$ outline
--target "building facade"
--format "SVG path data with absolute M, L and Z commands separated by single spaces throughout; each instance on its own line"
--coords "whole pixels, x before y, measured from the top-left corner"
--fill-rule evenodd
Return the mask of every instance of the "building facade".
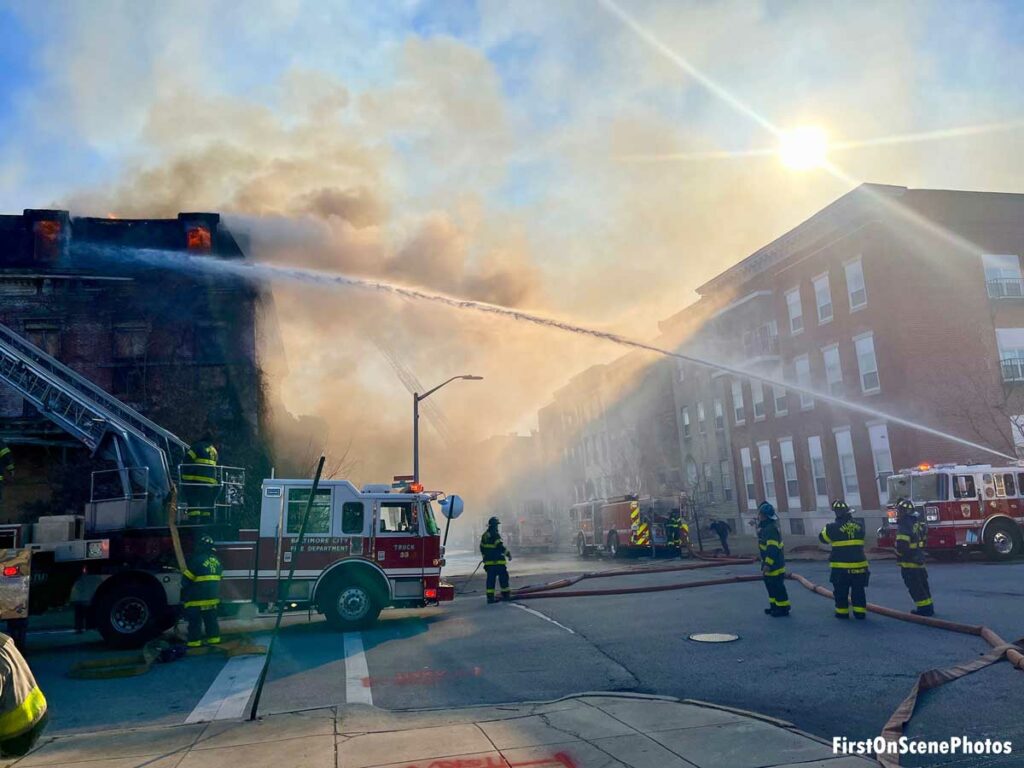
M 138 256 L 150 248 L 214 259 L 243 259 L 242 249 L 216 213 L 184 213 L 173 219 L 128 220 L 74 217 L 65 211 L 26 210 L 22 215 L 0 216 L 0 322 L 187 442 L 194 442 L 208 429 L 215 434 L 223 463 L 248 467 L 257 484 L 267 463 L 262 433 L 263 407 L 262 380 L 256 356 L 256 309 L 261 297 L 255 287 L 238 279 L 153 266 Z M 41 415 L 14 390 L 0 384 L 0 434 L 12 446 L 19 470 L 4 492 L 3 519 L 29 519 L 41 513 L 81 512 L 95 464 L 83 448 Z

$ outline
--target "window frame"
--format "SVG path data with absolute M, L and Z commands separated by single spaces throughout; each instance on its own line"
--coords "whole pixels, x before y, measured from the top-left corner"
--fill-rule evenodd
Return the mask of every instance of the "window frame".
M 809 354 L 806 353 L 793 358 L 794 378 L 797 385 L 806 388 L 813 388 L 813 382 Z M 800 408 L 801 411 L 808 411 L 813 409 L 815 404 L 814 398 L 799 392 Z M 803 381 L 799 367 L 800 362 L 806 363 L 806 381 Z
M 761 381 L 751 379 L 750 384 L 752 398 L 752 407 L 755 422 L 764 421 L 767 416 L 767 411 L 764 390 L 764 386 Z
M 841 397 L 844 395 L 844 383 L 841 356 L 838 343 L 832 343 L 821 348 L 822 359 L 824 368 L 826 387 L 830 395 Z M 829 356 L 834 352 L 834 366 L 830 366 Z M 833 380 L 830 371 L 838 372 L 838 378 Z
M 786 304 L 789 330 L 792 337 L 803 333 L 805 329 L 805 325 L 803 321 L 802 302 L 802 295 L 799 285 L 783 293 Z M 799 321 L 799 328 L 794 328 L 794 321 Z M 796 298 L 795 305 L 790 299 L 794 294 Z M 794 315 L 792 311 L 795 306 L 798 314 Z
M 875 421 L 866 423 L 868 432 L 869 446 L 871 451 L 873 467 L 875 471 L 875 482 L 878 493 L 880 505 L 889 503 L 887 478 L 894 473 L 894 468 L 886 421 Z M 882 451 L 876 448 L 875 434 L 883 434 L 885 445 L 885 451 L 888 456 L 889 470 L 879 469 L 878 460 L 878 454 Z M 887 472 L 885 478 L 880 476 Z
M 861 506 L 861 497 L 855 447 L 854 448 L 852 429 L 848 426 L 833 428 L 833 434 L 844 499 L 852 506 Z M 848 456 L 852 464 L 855 491 L 851 491 L 848 487 L 848 479 L 847 468 L 844 464 L 844 456 Z M 840 435 L 844 435 L 849 442 L 849 454 L 843 453 L 840 449 Z
M 284 527 L 283 536 L 293 538 L 298 536 L 301 519 L 308 498 L 292 500 L 292 492 L 311 492 L 313 487 L 299 486 L 287 486 L 284 496 Z M 319 530 L 307 528 L 304 535 L 330 536 L 334 534 L 333 522 L 333 488 L 318 487 L 313 505 L 311 509 L 310 522 L 314 520 L 314 516 L 319 508 L 325 511 L 326 525 L 326 530 Z M 291 527 L 293 503 L 301 506 L 294 531 Z M 326 497 L 326 503 L 316 501 L 316 498 Z
M 786 488 L 789 510 L 800 509 L 802 505 L 794 442 L 791 436 L 778 438 L 779 450 L 784 472 L 783 477 Z M 791 483 L 795 484 L 796 494 L 792 494 Z M 787 445 L 789 457 L 787 461 Z M 790 478 L 790 468 L 793 472 Z
M 743 475 L 744 488 L 747 501 L 747 509 L 752 510 L 757 509 L 756 488 L 756 480 L 753 473 L 752 459 L 751 452 L 749 447 L 740 447 L 741 468 Z
M 777 485 L 775 479 L 772 459 L 770 441 L 758 441 L 757 446 L 762 478 L 762 489 L 764 493 L 764 498 L 774 506 L 777 506 L 778 499 L 777 492 Z M 771 487 L 772 493 L 769 493 L 769 486 Z
M 733 403 L 734 426 L 740 426 L 745 424 L 745 407 L 742 381 L 738 379 L 733 379 L 731 386 L 731 395 Z M 736 397 L 738 391 L 739 395 L 739 402 L 737 405 Z
M 851 313 L 859 311 L 867 307 L 868 301 L 866 286 L 866 280 L 863 268 L 863 264 L 862 255 L 858 256 L 843 263 L 848 298 L 849 310 Z M 850 269 L 855 266 L 859 275 L 860 285 L 859 291 L 863 293 L 863 301 L 855 305 L 853 296 L 854 292 L 851 290 Z
M 815 298 L 816 314 L 819 326 L 828 324 L 835 318 L 835 308 L 831 293 L 830 277 L 827 271 L 812 278 L 811 282 L 812 284 Z M 827 296 L 827 305 L 829 308 L 829 315 L 826 319 L 822 317 L 822 308 L 825 306 L 820 301 L 818 285 L 823 281 L 825 288 L 825 293 Z
M 828 509 L 829 501 L 827 467 L 824 458 L 823 444 L 820 435 L 810 435 L 807 437 L 808 453 L 812 482 L 812 486 L 815 496 L 815 504 L 818 509 Z M 824 483 L 824 493 L 819 492 L 818 482 L 819 478 Z M 817 473 L 816 462 L 820 464 L 821 474 Z
M 880 382 L 880 375 L 877 354 L 873 339 L 873 332 L 867 332 L 853 337 L 854 346 L 857 359 L 858 371 L 861 393 L 864 395 L 873 395 L 877 394 L 881 391 Z M 872 388 L 865 388 L 864 383 L 865 372 L 862 365 L 862 355 L 859 346 L 864 341 L 869 341 L 871 346 L 871 354 L 874 364 L 874 370 L 866 373 L 873 373 L 877 381 L 876 385 Z

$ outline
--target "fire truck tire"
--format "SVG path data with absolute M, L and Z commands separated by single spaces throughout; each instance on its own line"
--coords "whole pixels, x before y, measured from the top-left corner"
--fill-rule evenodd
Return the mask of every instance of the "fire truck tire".
M 120 649 L 140 647 L 157 635 L 166 608 L 163 595 L 157 586 L 137 580 L 131 580 L 112 585 L 99 596 L 95 606 L 95 619 L 96 627 L 108 645 Z
M 377 618 L 383 606 L 378 591 L 364 581 L 343 579 L 337 579 L 327 587 L 321 603 L 328 625 L 335 630 L 348 631 L 364 628 L 372 624 Z
M 1008 520 L 992 520 L 984 530 L 984 547 L 987 557 L 991 560 L 1007 560 L 1020 555 L 1024 546 L 1021 541 L 1021 535 L 1018 527 Z
M 617 533 L 613 532 L 608 535 L 606 550 L 612 558 L 619 558 L 622 554 L 620 547 Z

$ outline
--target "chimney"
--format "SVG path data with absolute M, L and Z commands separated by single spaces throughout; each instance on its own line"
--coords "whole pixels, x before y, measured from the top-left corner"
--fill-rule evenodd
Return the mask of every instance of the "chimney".
M 35 264 L 49 265 L 59 262 L 66 255 L 67 247 L 70 237 L 70 218 L 69 211 L 44 209 L 24 209 L 23 215 L 31 235 L 31 261 Z
M 182 226 L 184 231 L 186 249 L 191 253 L 208 254 L 213 251 L 213 242 L 220 219 L 219 213 L 194 212 L 178 213 L 178 219 Z

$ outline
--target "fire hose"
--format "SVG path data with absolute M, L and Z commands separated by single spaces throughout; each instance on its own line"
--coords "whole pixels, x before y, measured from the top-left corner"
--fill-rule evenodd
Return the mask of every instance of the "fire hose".
M 1004 658 L 1016 668 L 1024 671 L 1024 638 L 1009 644 L 990 628 L 917 615 L 870 603 L 867 610 L 887 617 L 953 632 L 981 637 L 991 646 L 990 652 L 979 658 L 945 669 L 932 669 L 921 673 L 911 691 L 887 720 L 881 734 L 888 743 L 897 742 L 910 722 L 920 694 L 989 666 Z M 723 578 L 673 584 L 628 588 L 562 591 L 567 587 L 589 579 L 689 570 L 726 565 L 752 564 L 756 558 L 723 558 L 698 554 L 690 552 L 703 562 L 653 568 L 619 569 L 612 571 L 586 573 L 544 584 L 523 587 L 513 592 L 513 600 L 602 596 L 666 591 L 762 580 L 760 575 L 737 575 Z M 791 572 L 786 575 L 817 595 L 833 599 L 833 592 L 799 575 Z M 878 755 L 877 760 L 885 768 L 897 768 L 899 763 L 898 753 Z

